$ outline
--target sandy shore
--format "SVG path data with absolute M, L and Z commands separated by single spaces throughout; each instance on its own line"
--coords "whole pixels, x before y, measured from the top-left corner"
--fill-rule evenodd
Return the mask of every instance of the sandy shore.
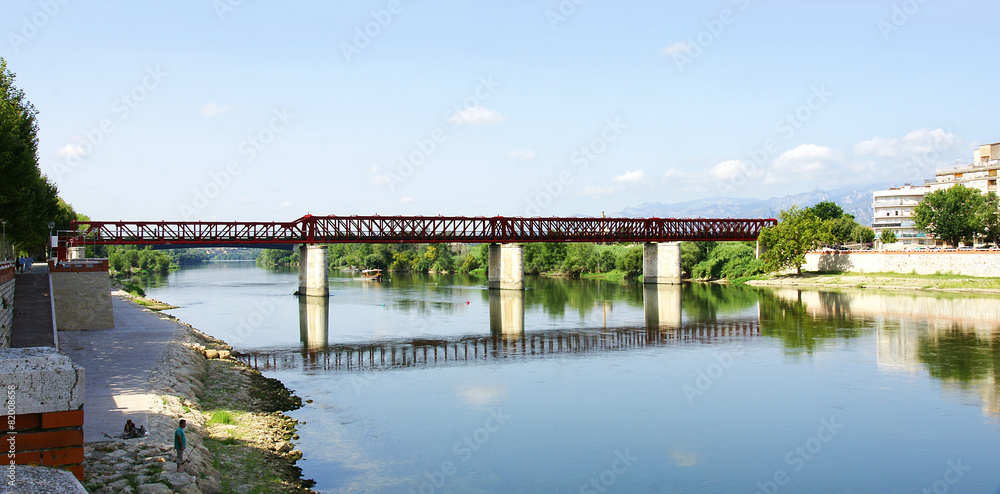
M 935 276 L 895 275 L 891 273 L 867 274 L 854 273 L 834 274 L 803 273 L 802 275 L 787 275 L 761 280 L 752 280 L 745 283 L 749 286 L 766 286 L 837 289 L 842 288 L 889 290 L 924 291 L 963 294 L 1000 294 L 1000 289 L 995 279 L 989 279 L 955 276 Z
M 167 315 L 158 316 L 172 318 L 177 327 L 174 337 L 167 345 L 150 376 L 147 388 L 152 397 L 148 419 L 150 432 L 147 437 L 127 440 L 115 439 L 87 445 L 85 449 L 86 488 L 92 493 L 244 493 L 248 492 L 287 493 L 309 493 L 314 482 L 301 478 L 301 469 L 294 465 L 303 456 L 294 447 L 296 421 L 282 413 L 301 407 L 301 401 L 277 380 L 267 378 L 232 357 L 232 349 L 229 345 Z M 173 446 L 173 432 L 180 418 L 187 419 L 188 447 L 184 455 L 188 460 L 183 472 L 177 471 Z

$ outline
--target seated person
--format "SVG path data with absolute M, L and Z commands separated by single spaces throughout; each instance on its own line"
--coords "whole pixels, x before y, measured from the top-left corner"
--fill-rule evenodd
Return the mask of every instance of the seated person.
M 129 419 L 126 423 L 124 429 L 122 438 L 136 438 L 145 436 L 145 427 L 136 428 L 133 422 Z

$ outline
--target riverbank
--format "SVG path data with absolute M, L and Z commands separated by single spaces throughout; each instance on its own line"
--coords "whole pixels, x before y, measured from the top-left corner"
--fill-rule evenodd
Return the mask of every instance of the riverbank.
M 747 280 L 745 284 L 755 286 L 803 287 L 814 288 L 854 288 L 892 290 L 909 290 L 965 293 L 1000 294 L 1000 278 L 985 278 L 948 274 L 921 275 L 917 274 L 889 273 L 829 273 L 805 272 L 800 275 L 791 274 Z
M 282 413 L 300 407 L 302 402 L 278 381 L 264 376 L 235 359 L 229 345 L 165 314 L 155 315 L 173 321 L 177 329 L 153 368 L 146 388 L 151 397 L 147 437 L 127 440 L 116 439 L 88 444 L 85 448 L 86 487 L 90 493 L 150 492 L 209 493 L 243 493 L 247 492 L 310 493 L 313 482 L 301 478 L 301 469 L 294 465 L 302 456 L 294 447 L 296 421 Z M 177 472 L 174 461 L 173 432 L 180 417 L 188 421 L 185 472 Z M 142 297 L 120 296 L 125 301 L 154 303 Z

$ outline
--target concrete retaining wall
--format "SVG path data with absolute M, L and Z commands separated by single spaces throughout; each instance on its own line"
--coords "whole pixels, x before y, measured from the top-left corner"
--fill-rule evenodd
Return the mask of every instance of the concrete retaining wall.
M 57 263 L 50 263 L 50 272 L 57 329 L 63 330 L 109 329 L 114 327 L 111 293 L 112 289 L 106 260 Z
M 1000 277 L 1000 251 L 956 251 L 934 252 L 866 251 L 850 251 L 846 252 L 824 252 L 807 254 L 803 270 L 814 271 L 845 271 L 865 273 L 886 272 L 927 274 L 948 273 L 980 277 Z
M 9 262 L 0 263 L 0 349 L 10 348 L 13 319 L 14 293 L 15 282 L 14 275 L 14 264 Z
M 85 370 L 70 361 L 69 357 L 51 348 L 42 347 L 0 350 L 0 385 L 3 389 L 7 431 L 16 432 L 5 437 L 4 450 L 14 450 L 14 464 L 51 466 L 70 470 L 79 480 L 83 480 L 83 410 L 85 387 Z

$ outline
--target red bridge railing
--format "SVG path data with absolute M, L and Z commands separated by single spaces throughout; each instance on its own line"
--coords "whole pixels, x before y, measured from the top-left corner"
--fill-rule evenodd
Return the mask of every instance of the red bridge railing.
M 318 243 L 452 243 L 567 242 L 656 242 L 679 241 L 755 241 L 763 228 L 776 224 L 775 219 L 673 219 L 651 218 L 564 218 L 401 216 L 306 216 L 291 222 L 216 222 L 75 221 L 72 228 L 76 236 L 67 240 L 69 244 L 106 245 L 260 245 Z

